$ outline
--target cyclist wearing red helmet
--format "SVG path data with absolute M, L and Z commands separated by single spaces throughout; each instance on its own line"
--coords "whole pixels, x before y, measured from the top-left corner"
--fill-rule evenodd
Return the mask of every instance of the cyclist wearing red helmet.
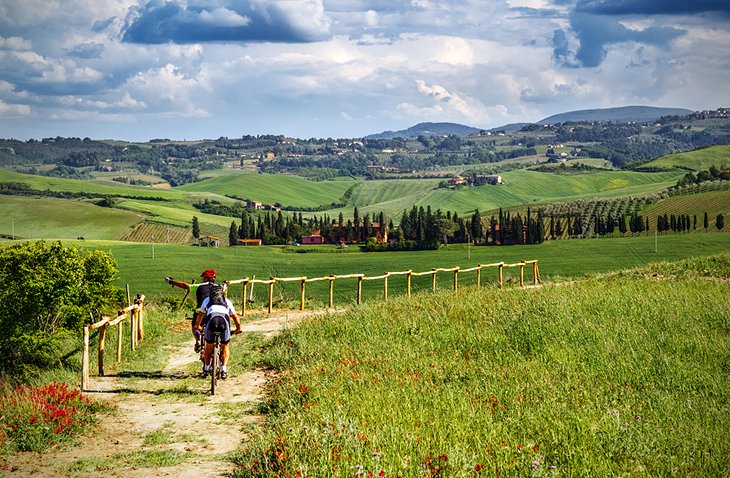
M 203 345 L 200 332 L 195 327 L 195 318 L 196 318 L 204 299 L 208 297 L 210 293 L 210 286 L 215 283 L 217 274 L 214 269 L 207 269 L 201 273 L 202 283 L 187 283 L 183 281 L 179 281 L 175 280 L 171 277 L 165 277 L 165 280 L 174 287 L 178 287 L 190 291 L 194 291 L 196 296 L 196 306 L 193 312 L 193 319 L 191 324 L 193 336 L 195 337 L 195 353 L 199 352 Z

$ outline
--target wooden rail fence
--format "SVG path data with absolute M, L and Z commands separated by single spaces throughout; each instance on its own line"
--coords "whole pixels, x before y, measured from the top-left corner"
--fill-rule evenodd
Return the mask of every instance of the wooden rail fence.
M 434 268 L 430 271 L 416 272 L 411 270 L 395 272 L 386 272 L 382 275 L 369 277 L 362 274 L 332 275 L 323 277 L 310 278 L 305 276 L 281 278 L 272 276 L 268 280 L 262 279 L 247 278 L 228 281 L 228 285 L 242 284 L 241 299 L 241 317 L 245 317 L 247 310 L 247 294 L 249 286 L 257 283 L 268 285 L 268 298 L 267 309 L 270 314 L 273 308 L 274 287 L 275 283 L 300 282 L 299 310 L 305 310 L 305 300 L 306 284 L 319 281 L 329 281 L 329 294 L 328 307 L 333 309 L 334 301 L 334 282 L 339 279 L 357 279 L 356 296 L 356 303 L 361 305 L 363 281 L 383 280 L 383 300 L 388 301 L 388 278 L 395 276 L 406 276 L 406 294 L 409 298 L 411 294 L 411 277 L 431 275 L 431 290 L 436 291 L 437 274 L 441 272 L 453 272 L 453 290 L 458 290 L 458 278 L 460 273 L 476 272 L 476 286 L 481 288 L 481 274 L 483 268 L 497 268 L 499 289 L 503 288 L 504 282 L 503 268 L 519 267 L 519 286 L 524 286 L 525 281 L 524 272 L 525 266 L 532 265 L 533 284 L 537 285 L 540 279 L 537 259 L 510 264 L 502 262 L 489 264 L 480 264 L 474 267 L 463 269 L 459 267 L 447 268 Z
M 135 298 L 133 303 L 126 308 L 119 311 L 116 318 L 104 317 L 99 321 L 84 327 L 83 332 L 82 372 L 81 391 L 89 390 L 89 360 L 90 338 L 91 331 L 99 328 L 98 345 L 98 376 L 104 376 L 104 359 L 107 328 L 117 326 L 116 357 L 117 364 L 122 361 L 123 325 L 126 320 L 130 319 L 130 337 L 129 344 L 131 351 L 135 350 L 139 342 L 144 339 L 144 326 L 143 313 L 145 296 L 140 294 Z

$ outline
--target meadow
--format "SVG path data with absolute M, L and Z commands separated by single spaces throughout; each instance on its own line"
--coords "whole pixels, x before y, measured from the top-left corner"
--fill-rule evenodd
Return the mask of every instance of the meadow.
M 696 171 L 707 170 L 713 165 L 719 168 L 724 164 L 726 169 L 730 160 L 730 145 L 717 145 L 683 153 L 678 153 L 661 157 L 643 165 L 648 168 L 654 167 L 661 168 L 677 168 L 690 169 Z
M 634 267 L 657 261 L 666 261 L 726 252 L 730 250 L 730 235 L 722 233 L 690 234 L 661 236 L 657 238 L 657 253 L 654 236 L 581 240 L 551 241 L 535 246 L 476 247 L 463 244 L 450 245 L 435 251 L 420 251 L 365 253 L 354 247 L 319 246 L 305 247 L 284 246 L 203 248 L 173 244 L 147 244 L 104 241 L 68 241 L 81 247 L 111 251 L 119 266 L 118 285 L 129 284 L 133 293 L 142 293 L 151 298 L 168 295 L 183 298 L 180 289 L 171 289 L 164 281 L 165 275 L 188 281 L 196 280 L 203 269 L 216 268 L 220 280 L 233 280 L 247 277 L 265 279 L 271 277 L 318 277 L 361 273 L 372 276 L 411 269 L 416 272 L 427 271 L 433 268 L 470 267 L 498 262 L 515 263 L 524 260 L 538 259 L 541 281 L 551 282 Z M 277 284 L 275 291 L 277 307 L 295 307 L 299 297 L 299 283 L 290 283 L 285 285 Z M 337 280 L 335 287 L 335 305 L 343 306 L 355 301 L 356 279 Z M 307 284 L 307 308 L 321 306 L 327 303 L 328 290 L 326 282 Z M 382 298 L 383 281 L 369 281 L 364 283 L 364 300 Z M 252 307 L 264 307 L 267 299 L 267 287 L 259 284 L 254 287 Z M 497 287 L 497 269 L 484 269 L 481 280 L 485 287 Z M 392 297 L 405 292 L 405 277 L 390 278 L 389 285 Z M 413 278 L 413 291 L 431 290 L 430 276 Z M 440 273 L 436 288 L 452 289 L 452 273 Z M 511 287 L 519 281 L 518 267 L 504 271 L 507 286 Z M 476 272 L 459 274 L 459 284 L 466 286 L 476 282 Z M 233 297 L 240 306 L 240 292 L 235 292 Z M 530 271 L 526 271 L 526 281 L 531 278 Z
M 730 468 L 729 360 L 730 255 L 716 258 L 703 258 L 535 289 L 468 289 L 455 293 L 424 294 L 355 308 L 343 314 L 321 316 L 288 331 L 263 348 L 262 363 L 278 372 L 262 409 L 269 420 L 244 445 L 234 477 L 302 476 L 455 476 L 574 476 L 724 476 Z

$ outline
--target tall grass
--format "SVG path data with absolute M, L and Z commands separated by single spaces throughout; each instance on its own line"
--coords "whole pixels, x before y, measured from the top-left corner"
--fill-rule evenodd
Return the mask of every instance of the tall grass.
M 730 382 L 728 378 L 730 358 L 730 296 L 727 281 L 697 279 L 708 274 L 730 277 L 730 256 L 715 259 L 712 267 L 690 261 L 680 266 L 656 266 L 651 270 L 529 290 L 462 290 L 455 294 L 430 294 L 357 308 L 344 315 L 319 317 L 275 339 L 266 351 L 266 363 L 280 372 L 264 408 L 269 414 L 268 425 L 241 456 L 237 476 L 521 476 L 723 476 L 730 468 Z M 678 276 L 677 270 L 697 271 Z M 655 280 L 672 275 L 674 280 Z

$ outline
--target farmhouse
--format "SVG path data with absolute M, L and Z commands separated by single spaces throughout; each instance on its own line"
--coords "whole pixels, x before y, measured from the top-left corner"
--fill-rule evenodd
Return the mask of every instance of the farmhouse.
M 325 238 L 320 234 L 313 234 L 308 236 L 302 236 L 300 240 L 300 244 L 305 245 L 321 245 L 326 243 Z
M 209 236 L 202 237 L 198 239 L 198 245 L 204 247 L 219 247 L 220 245 L 220 238 L 213 236 L 207 235 Z
M 465 184 L 467 183 L 466 179 L 461 176 L 456 176 L 449 180 L 449 185 L 451 186 L 455 186 Z
M 247 199 L 246 204 L 247 209 L 252 210 L 258 210 L 262 209 L 262 203 L 258 201 L 248 200 Z
M 477 182 L 482 182 L 488 184 L 496 185 L 497 184 L 502 184 L 502 177 L 499 175 L 478 175 L 476 176 Z

